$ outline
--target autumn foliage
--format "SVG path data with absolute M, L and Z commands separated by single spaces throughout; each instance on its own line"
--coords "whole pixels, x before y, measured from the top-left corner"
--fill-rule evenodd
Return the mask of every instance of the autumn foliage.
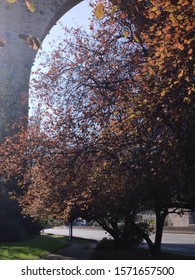
M 128 1 L 116 0 L 111 3 L 107 1 L 93 1 L 91 4 L 94 10 L 89 33 L 79 28 L 73 29 L 65 29 L 65 39 L 46 61 L 42 64 L 43 70 L 36 71 L 32 86 L 36 109 L 34 116 L 29 122 L 28 131 L 23 130 L 11 138 L 7 138 L 1 148 L 0 172 L 7 178 L 16 178 L 24 194 L 19 197 L 24 213 L 40 219 L 51 217 L 67 220 L 79 215 L 96 220 L 117 240 L 128 242 L 132 229 L 148 242 L 152 253 L 159 253 L 164 220 L 169 212 L 188 210 L 194 209 L 195 196 L 194 181 L 194 123 L 194 48 L 194 2 L 185 0 L 175 1 Z M 145 225 L 135 223 L 136 214 L 149 209 L 155 210 L 157 219 L 155 244 L 152 243 Z M 119 222 L 123 221 L 123 226 L 119 228 Z

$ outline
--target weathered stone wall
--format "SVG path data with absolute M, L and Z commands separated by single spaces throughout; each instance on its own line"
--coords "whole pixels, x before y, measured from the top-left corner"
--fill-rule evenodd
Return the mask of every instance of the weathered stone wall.
M 5 135 L 9 134 L 11 130 L 10 128 L 14 122 L 20 123 L 22 118 L 28 115 L 28 92 L 31 69 L 36 53 L 37 52 L 23 42 L 18 37 L 19 34 L 30 35 L 37 37 L 43 40 L 49 31 L 56 23 L 58 19 L 74 6 L 83 1 L 84 0 L 32 0 L 36 7 L 35 13 L 28 12 L 25 5 L 25 1 L 22 0 L 13 4 L 10 4 L 5 1 L 0 1 L 0 34 L 6 41 L 6 46 L 0 49 L 0 139 L 3 139 Z M 9 126 L 6 131 L 7 124 Z

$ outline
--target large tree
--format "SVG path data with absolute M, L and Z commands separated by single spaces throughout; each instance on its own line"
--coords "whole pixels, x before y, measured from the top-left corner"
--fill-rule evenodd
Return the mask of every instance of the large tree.
M 194 209 L 194 179 L 193 175 L 194 157 L 194 137 L 192 129 L 194 123 L 192 61 L 192 16 L 193 6 L 190 1 L 161 1 L 160 5 L 157 1 L 116 1 L 112 6 L 106 1 L 93 2 L 95 16 L 92 22 L 90 35 L 79 29 L 65 29 L 66 39 L 51 56 L 49 67 L 46 61 L 46 70 L 39 73 L 33 84 L 37 109 L 36 118 L 30 122 L 28 131 L 6 140 L 1 149 L 2 160 L 6 161 L 6 165 L 1 165 L 1 172 L 9 177 L 14 175 L 24 190 L 24 195 L 21 200 L 24 212 L 32 216 L 42 218 L 53 216 L 67 219 L 76 211 L 88 217 L 97 219 L 116 239 L 120 237 L 127 242 L 131 228 L 148 242 L 153 257 L 159 257 L 164 219 L 169 212 L 181 209 Z M 150 239 L 147 231 L 134 222 L 136 214 L 145 209 L 153 209 L 156 214 L 156 239 L 154 245 Z M 119 219 L 124 221 L 124 226 L 119 233 L 118 223 Z

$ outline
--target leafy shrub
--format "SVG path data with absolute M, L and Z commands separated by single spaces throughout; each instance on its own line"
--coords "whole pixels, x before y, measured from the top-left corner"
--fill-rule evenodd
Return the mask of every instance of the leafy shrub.
M 12 220 L 8 221 L 4 220 L 5 221 L 1 221 L 0 232 L 0 241 L 3 242 L 14 242 L 21 241 L 24 239 L 25 235 L 25 229 L 19 225 L 17 221 Z

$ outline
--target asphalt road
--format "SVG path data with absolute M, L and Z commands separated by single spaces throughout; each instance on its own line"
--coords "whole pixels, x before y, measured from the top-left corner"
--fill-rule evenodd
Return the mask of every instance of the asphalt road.
M 195 234 L 181 234 L 169 233 L 165 233 L 163 234 L 162 243 L 162 250 L 184 254 L 188 255 L 195 256 Z M 89 228 L 73 227 L 73 236 L 82 238 L 91 239 L 99 241 L 103 238 L 105 237 L 109 237 L 109 234 L 102 230 Z M 54 228 L 42 230 L 46 234 L 54 234 L 66 236 L 69 236 L 69 228 L 67 227 L 61 227 L 57 228 Z M 152 238 L 150 239 L 154 239 L 154 235 L 150 237 Z M 142 245 L 145 247 L 146 245 L 147 244 Z
M 180 253 L 188 255 L 195 256 L 195 234 L 179 234 L 169 233 L 165 233 L 163 234 L 162 245 L 162 250 L 168 251 L 171 252 Z
M 109 234 L 102 230 L 90 228 L 91 229 L 87 228 L 83 227 L 84 228 L 77 227 L 73 227 L 73 235 L 74 237 L 78 237 L 82 238 L 95 240 L 99 241 L 105 237 L 109 237 Z M 54 234 L 66 236 L 69 236 L 69 228 L 67 227 L 58 227 L 60 228 L 43 229 L 44 233 L 49 234 Z

